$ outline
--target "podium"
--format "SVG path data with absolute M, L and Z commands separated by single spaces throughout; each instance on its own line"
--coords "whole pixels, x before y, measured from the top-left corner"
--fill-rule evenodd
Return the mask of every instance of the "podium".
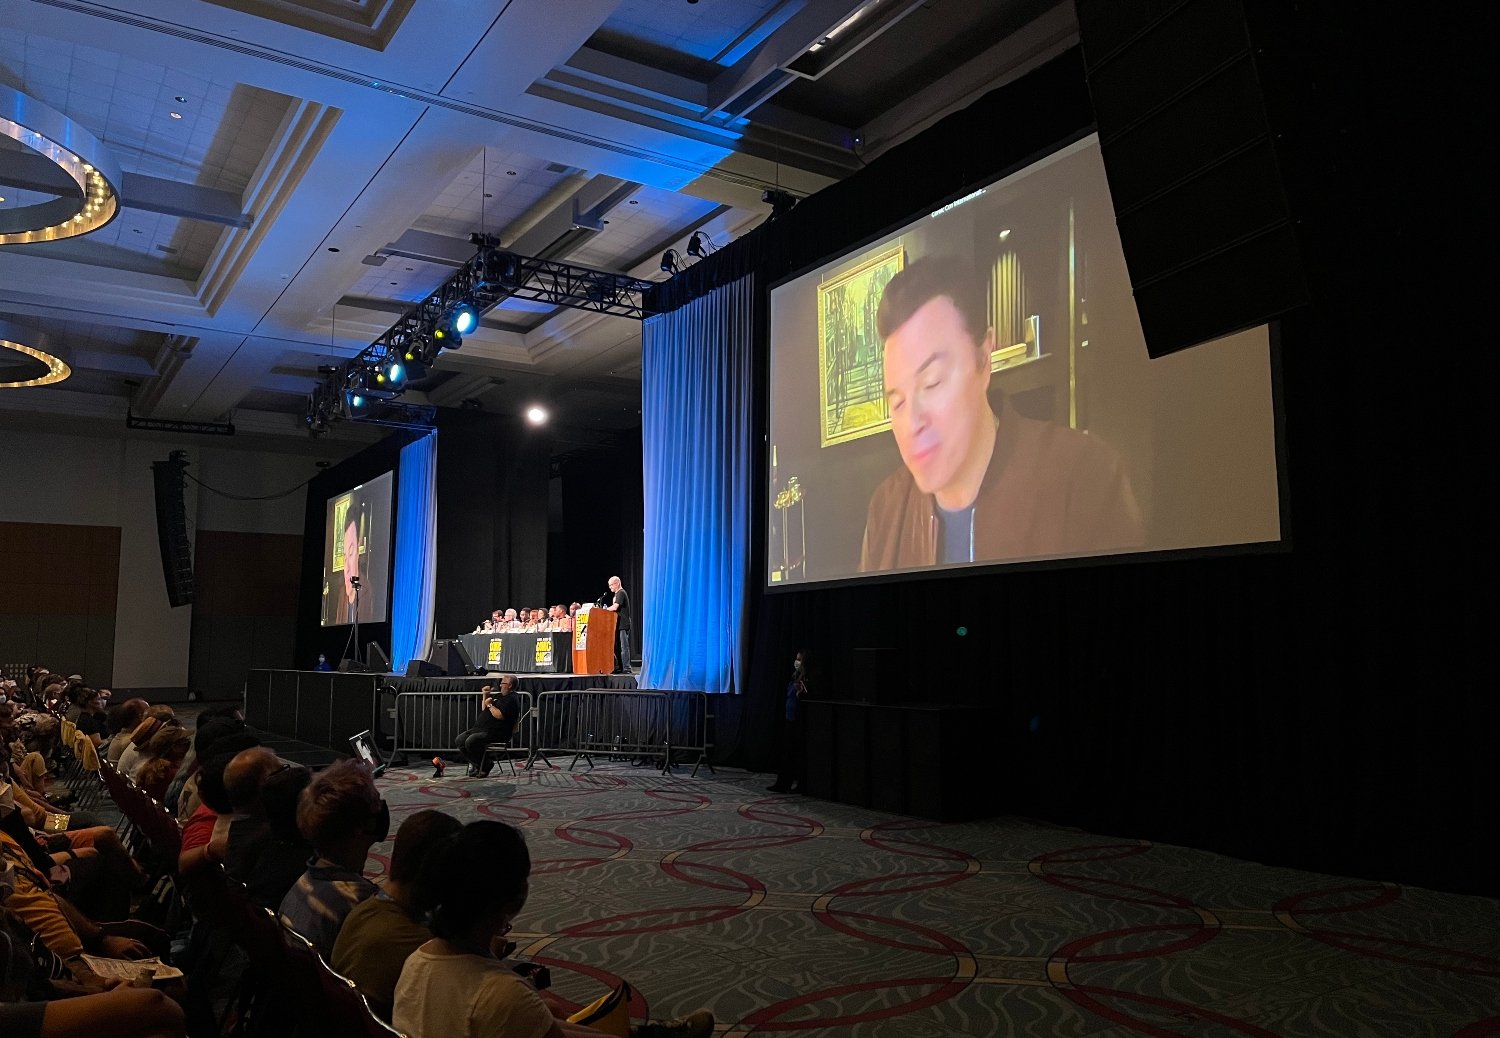
M 611 674 L 615 668 L 615 650 L 617 617 L 614 612 L 599 607 L 585 606 L 580 609 L 575 618 L 575 629 L 573 637 L 573 673 L 578 675 L 591 674 Z

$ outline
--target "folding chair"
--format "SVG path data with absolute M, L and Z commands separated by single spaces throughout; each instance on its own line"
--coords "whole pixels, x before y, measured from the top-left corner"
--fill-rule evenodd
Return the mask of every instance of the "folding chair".
M 306 938 L 291 928 L 283 926 L 290 975 L 287 979 L 292 996 L 301 1007 L 315 1009 L 311 1019 L 298 1020 L 312 1029 L 305 1032 L 325 1038 L 390 1038 L 399 1034 L 376 1017 L 354 983 L 333 971 Z

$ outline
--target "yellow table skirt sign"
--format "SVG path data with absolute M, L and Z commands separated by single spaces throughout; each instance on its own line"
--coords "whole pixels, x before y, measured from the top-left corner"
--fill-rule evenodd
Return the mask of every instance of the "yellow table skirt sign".
M 503 638 L 493 638 L 489 640 L 486 660 L 488 669 L 494 669 L 499 667 L 501 662 Z

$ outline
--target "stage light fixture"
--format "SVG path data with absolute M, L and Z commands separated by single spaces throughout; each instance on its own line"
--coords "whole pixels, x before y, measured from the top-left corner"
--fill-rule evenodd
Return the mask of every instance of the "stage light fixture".
M 668 249 L 663 255 L 661 260 L 660 269 L 669 274 L 676 274 L 680 270 L 678 253 L 673 249 Z
M 526 410 L 526 419 L 533 425 L 541 425 L 546 423 L 549 417 L 548 411 L 539 405 L 534 405 Z
M 513 253 L 498 249 L 490 249 L 485 254 L 482 266 L 482 275 L 485 283 L 513 289 L 519 287 L 522 279 L 522 273 L 519 258 Z
M 796 197 L 780 189 L 767 189 L 762 196 L 762 201 L 772 207 L 770 219 L 775 220 L 791 210 L 799 202 Z
M 380 364 L 377 370 L 377 381 L 395 387 L 403 386 L 408 377 L 408 373 L 399 355 L 390 353 Z
M 696 231 L 691 236 L 687 245 L 687 251 L 690 256 L 701 259 L 705 257 L 708 251 L 715 248 L 710 237 L 702 231 Z
M 466 303 L 458 305 L 452 312 L 452 328 L 457 334 L 466 336 L 472 333 L 477 327 L 479 320 L 476 310 Z

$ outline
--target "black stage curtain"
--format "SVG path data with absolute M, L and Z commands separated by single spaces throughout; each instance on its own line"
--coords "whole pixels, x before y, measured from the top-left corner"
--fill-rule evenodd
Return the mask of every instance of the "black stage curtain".
M 1380 83 L 1380 56 L 1334 33 L 1301 44 L 1318 59 L 1271 68 L 1285 105 L 1288 179 L 1301 211 L 1314 302 L 1281 321 L 1279 356 L 1290 523 L 1284 552 L 1113 563 L 753 595 L 749 695 L 719 717 L 719 759 L 769 770 L 792 652 L 806 646 L 817 695 L 890 704 L 916 700 L 990 706 L 990 724 L 972 733 L 972 751 L 996 762 L 991 807 L 1118 834 L 1202 846 L 1250 859 L 1460 890 L 1497 892 L 1495 873 L 1472 849 L 1500 788 L 1483 763 L 1500 715 L 1481 666 L 1482 564 L 1489 478 L 1475 445 L 1488 442 L 1469 396 L 1473 370 L 1423 330 L 1431 314 L 1456 300 L 1425 293 L 1411 268 L 1434 262 L 1435 228 L 1391 208 L 1403 177 L 1422 162 L 1420 129 L 1429 101 L 1359 95 L 1359 84 Z M 1081 62 L 1074 52 L 980 100 L 657 288 L 654 304 L 667 310 L 750 272 L 764 285 L 871 236 L 980 179 L 996 175 L 1088 130 L 1092 117 Z M 764 480 L 755 479 L 753 575 L 764 573 Z M 765 423 L 766 321 L 757 328 L 757 422 Z

